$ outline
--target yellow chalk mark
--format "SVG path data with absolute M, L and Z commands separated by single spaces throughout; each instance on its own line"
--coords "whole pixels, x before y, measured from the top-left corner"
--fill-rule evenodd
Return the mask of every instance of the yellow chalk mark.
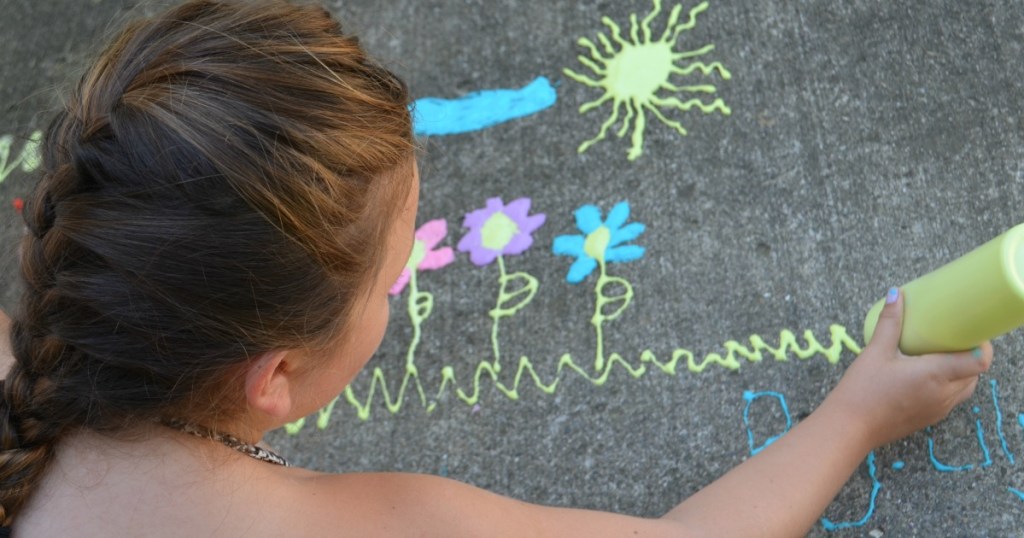
M 697 15 L 708 9 L 708 2 L 703 2 L 691 9 L 686 23 L 678 23 L 682 5 L 673 6 L 663 34 L 659 39 L 652 39 L 651 23 L 662 12 L 662 0 L 653 0 L 653 10 L 638 23 L 636 13 L 630 15 L 629 40 L 623 37 L 621 27 L 608 17 L 602 17 L 601 22 L 608 28 L 611 40 L 602 33 L 596 35 L 605 52 L 600 52 L 594 42 L 582 36 L 576 43 L 589 52 L 590 58 L 578 55 L 579 62 L 597 76 L 597 80 L 567 68 L 562 71 L 568 77 L 587 86 L 604 90 L 600 98 L 582 105 L 578 111 L 583 114 L 610 100 L 614 101 L 611 113 L 595 137 L 580 144 L 577 151 L 582 154 L 594 144 L 605 139 L 608 130 L 618 121 L 620 107 L 625 105 L 627 113 L 617 134 L 621 139 L 631 124 L 633 130 L 628 158 L 635 161 L 643 152 L 643 137 L 647 123 L 645 109 L 651 111 L 659 121 L 685 136 L 687 132 L 678 121 L 668 119 L 658 108 L 675 109 L 684 112 L 695 107 L 707 114 L 715 112 L 730 116 L 731 110 L 720 98 L 707 105 L 695 99 L 684 103 L 673 97 L 667 98 L 659 97 L 657 92 L 665 90 L 676 93 L 714 94 L 718 89 L 708 84 L 679 86 L 669 82 L 672 75 L 685 76 L 699 70 L 705 77 L 716 71 L 724 81 L 732 78 L 729 72 L 719 61 L 707 65 L 697 60 L 682 67 L 676 63 L 708 54 L 714 50 L 714 44 L 709 44 L 694 50 L 675 52 L 674 46 L 682 32 L 695 27 Z
M 490 384 L 510 400 L 519 400 L 522 386 L 532 386 L 547 394 L 554 394 L 562 380 L 568 375 L 576 376 L 600 387 L 607 383 L 615 370 L 622 370 L 633 378 L 639 378 L 652 372 L 673 376 L 679 375 L 680 364 L 684 364 L 690 373 L 699 374 L 714 366 L 732 370 L 739 370 L 744 362 L 758 363 L 768 359 L 783 362 L 793 359 L 807 360 L 821 356 L 831 364 L 837 364 L 844 352 L 859 354 L 862 348 L 848 333 L 845 327 L 833 324 L 829 330 L 830 342 L 825 346 L 809 329 L 802 332 L 802 340 L 789 330 L 781 330 L 777 344 L 772 345 L 759 335 L 751 335 L 745 344 L 732 339 L 722 345 L 723 351 L 710 351 L 699 357 L 689 349 L 679 348 L 673 350 L 667 360 L 662 360 L 650 349 L 643 350 L 636 361 L 631 362 L 617 353 L 610 353 L 599 370 L 592 370 L 575 361 L 568 352 L 559 357 L 553 374 L 545 376 L 527 356 L 520 357 L 511 382 L 503 381 L 491 361 L 483 360 L 476 364 L 468 381 L 461 385 L 454 366 L 446 365 L 441 368 L 441 382 L 429 403 L 420 392 L 420 404 L 428 412 L 435 410 L 438 402 L 449 392 L 469 406 L 479 402 L 485 382 Z M 396 393 L 389 391 L 386 377 L 380 368 L 375 368 L 371 376 L 369 389 L 364 398 L 359 398 L 351 386 L 344 393 L 346 401 L 354 408 L 360 419 L 367 420 L 378 394 L 385 408 L 392 413 L 400 412 L 406 400 L 406 393 L 412 382 L 419 384 L 418 372 L 414 369 L 406 371 Z M 318 414 L 317 427 L 324 430 L 328 425 L 332 409 L 325 408 Z M 305 422 L 298 422 L 288 426 L 288 432 L 294 434 L 300 430 Z
M 16 169 L 20 167 L 22 171 L 28 173 L 34 171 L 41 164 L 40 147 L 43 134 L 38 130 L 31 134 L 16 157 L 11 159 L 15 138 L 11 135 L 0 136 L 0 183 L 6 180 L 9 175 Z

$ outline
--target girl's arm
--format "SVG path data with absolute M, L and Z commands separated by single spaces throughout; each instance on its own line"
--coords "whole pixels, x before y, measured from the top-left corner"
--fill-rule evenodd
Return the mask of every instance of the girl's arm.
M 361 492 L 357 503 L 368 503 L 356 513 L 366 516 L 376 514 L 395 531 L 416 529 L 426 536 L 716 536 L 803 536 L 807 532 L 871 450 L 944 419 L 954 406 L 971 396 L 978 378 L 991 365 L 992 349 L 988 344 L 970 352 L 908 357 L 898 351 L 903 306 L 901 293 L 884 309 L 872 341 L 846 372 L 842 380 L 816 411 L 776 442 L 686 500 L 660 519 L 649 519 L 599 512 L 538 506 L 519 502 L 447 479 L 418 475 L 343 475 L 335 478 L 347 485 L 338 489 Z

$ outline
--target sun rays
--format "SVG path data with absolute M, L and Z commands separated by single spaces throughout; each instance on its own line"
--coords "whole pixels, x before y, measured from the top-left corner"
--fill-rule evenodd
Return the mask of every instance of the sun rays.
M 615 134 L 622 139 L 632 126 L 629 160 L 636 160 L 643 152 L 643 140 L 649 114 L 685 137 L 687 131 L 680 122 L 666 116 L 666 111 L 677 110 L 683 112 L 696 108 L 707 114 L 715 112 L 730 116 L 731 110 L 720 97 L 707 104 L 695 95 L 711 96 L 718 90 L 712 84 L 678 85 L 671 81 L 673 76 L 682 77 L 698 71 L 706 77 L 715 72 L 725 81 L 731 78 L 730 72 L 719 62 L 705 63 L 697 59 L 715 50 L 711 43 L 697 49 L 678 52 L 673 48 L 682 32 L 695 28 L 696 16 L 707 9 L 708 3 L 704 2 L 691 9 L 686 22 L 679 22 L 683 6 L 677 5 L 671 10 L 665 28 L 660 37 L 655 39 L 651 24 L 662 11 L 662 0 L 653 0 L 653 10 L 640 21 L 635 13 L 630 15 L 629 40 L 623 37 L 622 28 L 608 17 L 602 17 L 601 22 L 608 27 L 610 38 L 603 33 L 596 35 L 601 48 L 590 39 L 582 37 L 576 42 L 590 53 L 578 56 L 579 62 L 589 69 L 598 79 L 565 68 L 564 74 L 577 82 L 605 91 L 600 97 L 581 106 L 579 112 L 586 113 L 610 102 L 613 109 L 595 137 L 582 143 L 577 150 L 582 153 L 606 137 L 609 130 L 622 118 L 622 123 Z M 690 95 L 690 99 L 682 100 L 676 95 Z

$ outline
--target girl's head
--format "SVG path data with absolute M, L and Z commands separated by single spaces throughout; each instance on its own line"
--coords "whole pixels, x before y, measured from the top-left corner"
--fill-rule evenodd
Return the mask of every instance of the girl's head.
M 366 358 L 358 339 L 364 314 L 378 316 L 384 298 L 379 281 L 396 277 L 409 247 L 396 239 L 410 234 L 415 202 L 415 168 L 407 90 L 395 76 L 373 62 L 322 8 L 290 5 L 280 0 L 233 2 L 194 0 L 160 16 L 132 24 L 116 38 L 84 76 L 49 129 L 44 144 L 44 173 L 24 214 L 29 231 L 21 251 L 25 291 L 10 332 L 17 362 L 4 382 L 0 406 L 0 501 L 3 521 L 10 522 L 33 489 L 61 437 L 77 427 L 112 432 L 137 423 L 173 418 L 203 423 L 220 420 L 214 408 L 241 414 L 250 382 L 245 373 L 254 362 L 288 349 L 333 362 L 336 371 L 354 372 L 360 364 L 344 365 L 346 348 L 356 363 Z

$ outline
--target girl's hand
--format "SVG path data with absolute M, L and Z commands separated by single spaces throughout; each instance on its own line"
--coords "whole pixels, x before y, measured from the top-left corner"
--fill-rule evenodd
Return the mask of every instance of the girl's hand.
M 917 356 L 906 356 L 897 348 L 901 334 L 904 297 L 895 287 L 887 297 L 887 303 L 882 311 L 872 340 L 847 370 L 839 384 L 821 406 L 837 407 L 861 429 L 871 447 L 877 447 L 904 437 L 944 419 L 954 407 L 971 396 L 978 382 L 979 375 L 989 369 L 993 356 L 992 346 L 987 341 L 973 350 Z

